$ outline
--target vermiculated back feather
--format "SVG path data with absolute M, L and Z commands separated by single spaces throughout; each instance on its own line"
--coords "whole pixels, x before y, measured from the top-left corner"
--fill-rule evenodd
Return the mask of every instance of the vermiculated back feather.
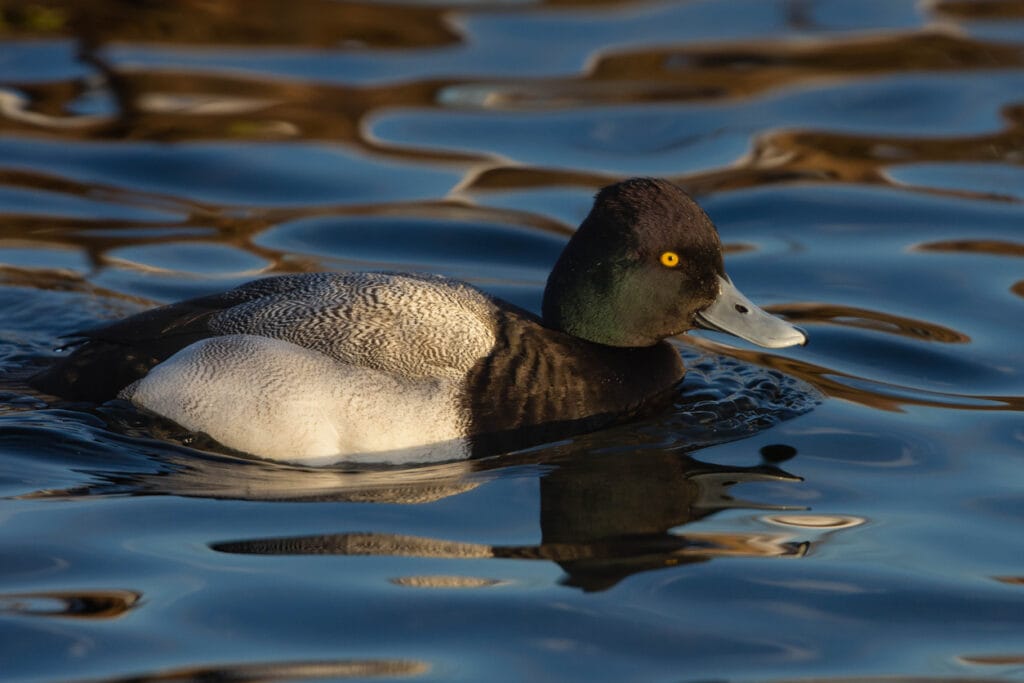
M 212 315 L 208 326 L 217 334 L 253 334 L 284 340 L 322 353 L 342 362 L 392 372 L 405 377 L 439 377 L 459 379 L 493 346 L 494 336 L 492 318 L 495 305 L 482 293 L 464 283 L 439 276 L 379 273 L 318 274 L 285 277 L 289 286 Z
M 76 350 L 30 380 L 38 390 L 76 400 L 104 401 L 115 397 L 119 391 L 180 350 L 201 339 L 228 334 L 251 334 L 284 340 L 320 352 L 337 360 L 411 377 L 461 378 L 493 344 L 494 334 L 489 318 L 495 306 L 488 297 L 466 284 L 439 276 L 377 273 L 316 273 L 272 277 L 248 283 L 229 291 L 156 308 L 125 319 L 73 335 L 85 339 Z

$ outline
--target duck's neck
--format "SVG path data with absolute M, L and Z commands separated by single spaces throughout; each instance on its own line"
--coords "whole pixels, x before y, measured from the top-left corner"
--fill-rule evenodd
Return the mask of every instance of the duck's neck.
M 545 326 L 589 342 L 615 347 L 644 347 L 656 345 L 661 339 L 638 333 L 636 327 L 623 322 L 630 318 L 629 312 L 620 308 L 630 306 L 627 283 L 617 269 L 614 263 L 591 257 L 578 248 L 564 251 L 548 278 L 542 305 L 542 319 Z

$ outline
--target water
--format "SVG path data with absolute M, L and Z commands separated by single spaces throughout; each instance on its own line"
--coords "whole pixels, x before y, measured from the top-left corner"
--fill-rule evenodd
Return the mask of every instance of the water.
M 363 3 L 261 0 L 235 3 L 6 3 L 0 10 L 0 675 L 10 681 L 404 679 L 428 681 L 1017 680 L 1024 678 L 1024 412 L 1023 348 L 1024 12 L 1019 2 L 808 1 Z M 302 469 L 242 459 L 122 405 L 48 404 L 18 386 L 18 378 L 50 356 L 63 334 L 163 302 L 214 291 L 274 272 L 387 268 L 448 273 L 536 311 L 547 271 L 600 185 L 633 174 L 668 176 L 696 194 L 720 227 L 730 274 L 748 296 L 809 330 L 809 347 L 766 352 L 705 332 L 677 340 L 692 369 L 672 411 L 642 423 L 482 461 L 406 469 Z

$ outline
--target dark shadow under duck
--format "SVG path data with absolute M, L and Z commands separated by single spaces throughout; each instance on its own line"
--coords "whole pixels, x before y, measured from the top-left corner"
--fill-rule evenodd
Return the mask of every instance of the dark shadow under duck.
M 665 339 L 699 326 L 726 332 L 773 349 L 806 342 L 802 331 L 751 304 L 726 277 L 718 232 L 703 210 L 678 187 L 662 179 L 631 179 L 600 190 L 591 211 L 567 245 L 547 281 L 541 318 L 459 281 L 437 276 L 389 273 L 315 273 L 264 278 L 221 293 L 164 306 L 75 335 L 77 348 L 31 380 L 36 389 L 71 400 L 104 401 L 118 396 L 230 447 L 268 459 L 316 464 L 350 461 L 422 462 L 473 457 L 525 447 L 633 419 L 664 407 L 686 370 L 678 353 Z

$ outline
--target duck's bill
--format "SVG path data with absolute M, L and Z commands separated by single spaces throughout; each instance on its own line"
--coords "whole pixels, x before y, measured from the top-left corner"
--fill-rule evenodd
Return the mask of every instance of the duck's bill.
M 806 344 L 807 338 L 803 331 L 789 323 L 766 312 L 750 302 L 727 278 L 719 277 L 719 295 L 711 305 L 696 315 L 697 323 L 705 328 L 731 334 L 750 342 L 768 348 L 778 348 Z

